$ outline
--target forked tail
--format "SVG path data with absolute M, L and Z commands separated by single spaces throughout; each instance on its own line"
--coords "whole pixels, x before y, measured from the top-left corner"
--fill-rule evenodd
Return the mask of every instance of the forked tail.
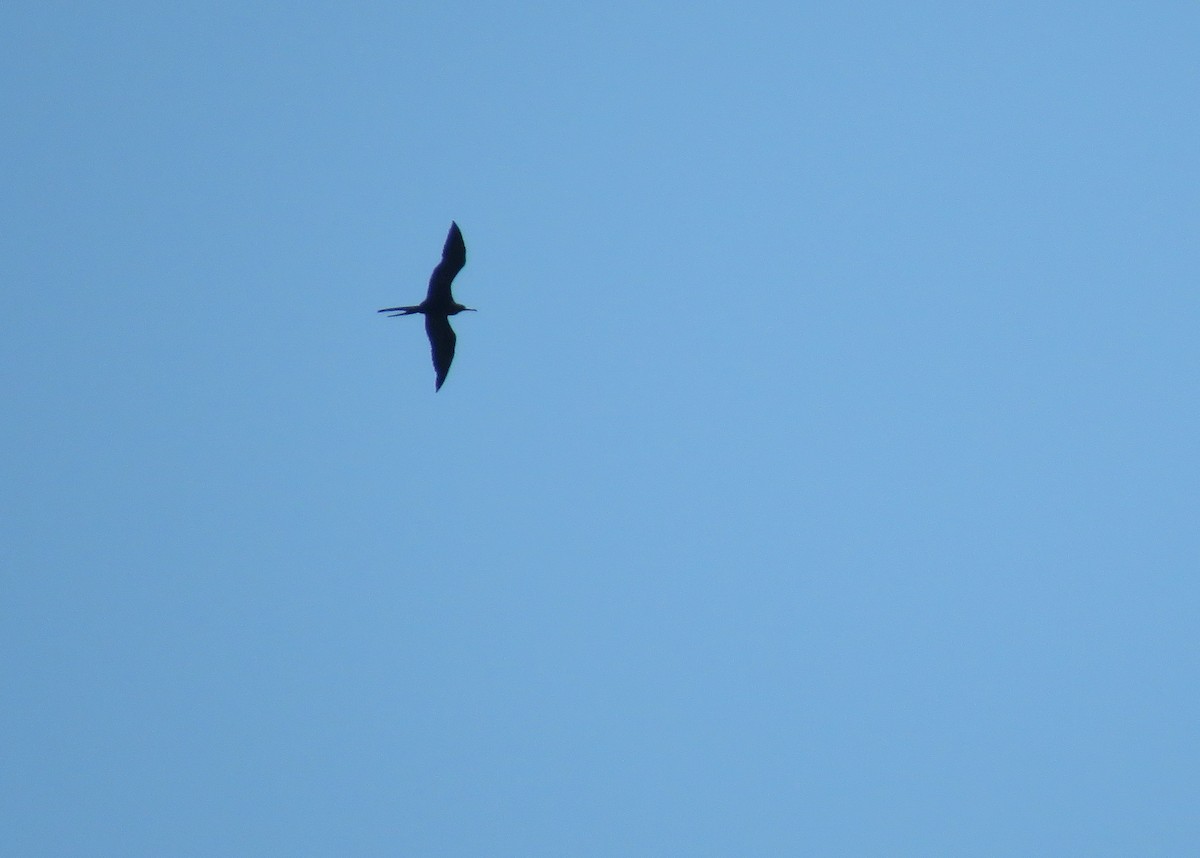
M 406 307 L 397 307 L 381 309 L 376 312 L 382 313 L 388 313 L 394 316 L 401 316 L 418 313 L 420 312 L 420 306 L 408 306 Z

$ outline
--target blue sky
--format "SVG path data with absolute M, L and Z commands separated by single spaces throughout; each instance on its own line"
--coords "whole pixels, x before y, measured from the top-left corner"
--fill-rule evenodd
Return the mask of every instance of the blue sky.
M 8 418 L 0 423 L 0 620 L 5 838 L 16 855 L 1184 855 L 1200 838 L 1197 580 L 1200 138 L 1196 107 L 1200 13 L 1192 3 L 617 3 L 600 4 L 6 3 L 0 14 L 2 201 L 0 351 Z M 469 256 L 455 295 L 481 312 L 457 317 L 459 356 L 436 396 L 422 324 L 373 312 L 420 299 L 452 218 L 462 226 Z

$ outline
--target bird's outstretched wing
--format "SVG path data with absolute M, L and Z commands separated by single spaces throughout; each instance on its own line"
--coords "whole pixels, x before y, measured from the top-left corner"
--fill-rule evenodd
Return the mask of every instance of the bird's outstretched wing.
M 451 284 L 456 275 L 466 264 L 466 249 L 462 234 L 456 223 L 452 222 L 443 250 L 442 260 L 435 268 L 430 279 L 426 300 L 435 303 L 448 303 L 452 301 Z
M 440 389 L 446 377 L 455 353 L 456 336 L 450 324 L 448 317 L 439 315 L 426 315 L 425 326 L 431 347 L 432 360 L 436 375 L 435 391 Z

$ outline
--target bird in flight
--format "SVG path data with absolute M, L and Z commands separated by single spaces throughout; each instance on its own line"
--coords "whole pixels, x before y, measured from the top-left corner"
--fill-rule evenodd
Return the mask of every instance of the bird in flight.
M 455 353 L 456 336 L 449 322 L 449 316 L 465 311 L 475 311 L 456 302 L 452 296 L 451 284 L 458 272 L 466 265 L 466 249 L 462 234 L 457 224 L 452 221 L 443 250 L 442 258 L 431 275 L 426 299 L 420 305 L 387 308 L 377 311 L 397 316 L 424 314 L 426 332 L 430 341 L 433 363 L 436 375 L 435 392 L 443 385 Z

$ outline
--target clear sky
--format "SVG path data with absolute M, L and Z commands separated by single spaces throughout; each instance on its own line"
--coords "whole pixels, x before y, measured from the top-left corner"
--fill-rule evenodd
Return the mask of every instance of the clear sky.
M 12 856 L 678 856 L 1185 855 L 1200 841 L 1200 530 L 1200 346 L 1200 8 L 1193 2 L 286 3 L 5 2 L 0 9 L 0 353 L 6 418 L 0 422 L 0 807 Z M 421 320 L 378 317 L 376 308 L 420 301 L 452 218 L 469 248 L 455 296 L 480 312 L 456 317 L 459 356 L 437 395 Z

